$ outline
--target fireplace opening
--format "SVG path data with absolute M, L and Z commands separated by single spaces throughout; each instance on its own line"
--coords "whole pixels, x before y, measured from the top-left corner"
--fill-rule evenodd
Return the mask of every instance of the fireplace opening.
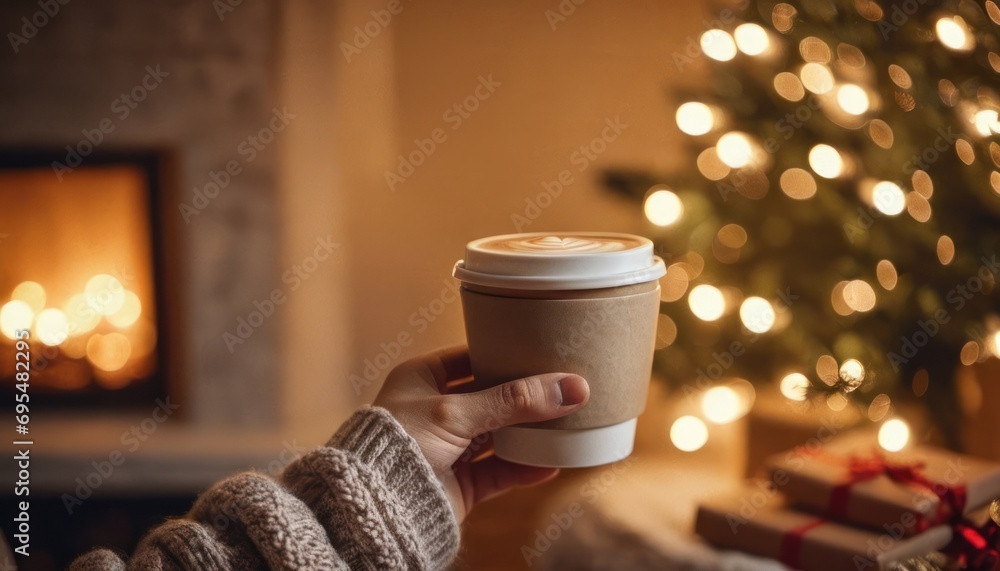
M 65 163 L 65 152 L 24 152 L 0 151 L 0 355 L 0 381 L 3 393 L 13 394 L 15 381 L 14 340 L 18 329 L 30 330 L 31 370 L 29 390 L 33 404 L 66 408 L 99 408 L 139 406 L 177 392 L 168 382 L 170 347 L 165 239 L 161 217 L 167 154 L 156 152 L 105 153 L 92 155 L 81 165 L 71 169 L 54 168 L 54 162 Z

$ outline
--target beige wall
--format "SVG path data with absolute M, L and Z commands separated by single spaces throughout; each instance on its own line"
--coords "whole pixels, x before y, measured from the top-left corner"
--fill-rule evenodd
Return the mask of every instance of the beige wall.
M 661 169 L 677 168 L 679 138 L 667 95 L 670 87 L 692 80 L 691 70 L 678 71 L 671 56 L 703 29 L 701 2 L 591 1 L 581 5 L 553 30 L 544 11 L 558 9 L 558 2 L 405 2 L 389 24 L 347 63 L 341 54 L 341 154 L 345 171 L 346 247 L 350 261 L 349 300 L 353 330 L 353 356 L 344 375 L 363 375 L 365 362 L 382 352 L 380 345 L 406 334 L 413 342 L 394 363 L 425 350 L 463 341 L 460 304 L 437 302 L 465 243 L 475 237 L 517 231 L 511 215 L 525 215 L 526 201 L 543 191 L 542 183 L 556 180 L 562 170 L 569 170 L 574 180 L 524 231 L 565 230 L 648 231 L 638 207 L 606 192 L 597 182 L 602 168 L 625 165 Z M 382 173 L 397 166 L 396 155 L 416 150 L 414 139 L 430 138 L 437 128 L 447 137 L 415 172 L 391 191 Z M 337 41 L 351 41 L 354 26 L 363 27 L 372 17 L 369 10 L 386 8 L 385 0 L 347 6 L 338 19 Z M 500 83 L 460 125 L 446 110 L 474 94 L 482 76 Z M 581 145 L 589 145 L 615 117 L 627 125 L 605 148 L 592 163 L 577 152 Z M 410 316 L 433 303 L 442 313 L 432 324 Z M 361 397 L 372 398 L 376 382 Z

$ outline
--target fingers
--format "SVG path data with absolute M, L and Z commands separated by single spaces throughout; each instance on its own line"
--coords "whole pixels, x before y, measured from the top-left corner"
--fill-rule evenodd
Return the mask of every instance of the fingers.
M 449 391 L 450 383 L 463 380 L 471 377 L 471 365 L 467 346 L 459 345 L 438 350 L 420 358 L 426 365 L 431 374 L 440 393 L 445 394 Z
M 493 455 L 480 461 L 469 463 L 458 463 L 455 469 L 463 495 L 463 499 L 468 512 L 473 506 L 497 496 L 513 488 L 536 485 L 552 479 L 559 473 L 559 469 L 521 465 L 503 460 Z
M 477 392 L 445 396 L 451 401 L 449 427 L 456 435 L 466 438 L 471 438 L 488 431 L 515 424 L 548 420 L 564 416 L 582 408 L 589 398 L 589 387 L 584 379 L 576 374 L 552 373 L 519 379 Z

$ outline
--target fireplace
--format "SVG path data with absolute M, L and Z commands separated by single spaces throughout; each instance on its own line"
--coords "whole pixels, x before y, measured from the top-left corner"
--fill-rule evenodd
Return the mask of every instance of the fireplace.
M 51 152 L 0 151 L 0 353 L 0 382 L 5 393 L 12 393 L 15 380 L 14 338 L 18 329 L 30 331 L 31 365 L 30 388 L 32 403 L 42 407 L 100 408 L 142 406 L 168 395 L 173 387 L 168 382 L 168 351 L 172 351 L 165 274 L 169 272 L 159 207 L 167 171 L 166 154 L 154 151 L 93 154 L 73 167 L 66 167 L 66 150 Z

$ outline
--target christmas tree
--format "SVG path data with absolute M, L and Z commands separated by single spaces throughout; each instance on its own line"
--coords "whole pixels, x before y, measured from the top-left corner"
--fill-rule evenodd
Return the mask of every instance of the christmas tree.
M 670 268 L 663 282 L 657 371 L 671 382 L 702 389 L 735 376 L 756 384 L 777 383 L 788 398 L 823 400 L 836 411 L 854 402 L 865 406 L 871 421 L 887 421 L 897 403 L 913 399 L 928 406 L 944 439 L 955 445 L 959 417 L 953 374 L 960 363 L 968 365 L 1000 354 L 1000 320 L 996 317 L 1000 202 L 1000 93 L 1000 8 L 995 2 L 907 0 L 893 4 L 862 0 L 804 0 L 797 2 L 746 2 L 739 8 L 717 6 L 717 26 L 700 35 L 700 49 L 673 55 L 677 67 L 708 65 L 708 88 L 677 94 L 676 120 L 693 168 L 674 173 L 608 172 L 607 185 L 642 202 L 657 250 Z

